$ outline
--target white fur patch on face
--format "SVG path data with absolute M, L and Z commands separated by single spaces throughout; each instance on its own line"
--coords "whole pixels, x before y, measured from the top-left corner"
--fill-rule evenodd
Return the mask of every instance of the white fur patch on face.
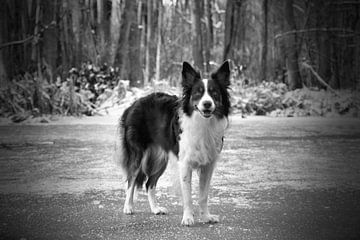
M 202 81 L 204 85 L 204 93 L 199 102 L 197 107 L 204 117 L 210 117 L 212 113 L 215 109 L 215 103 L 213 99 L 209 94 L 208 87 L 208 79 L 203 79 Z

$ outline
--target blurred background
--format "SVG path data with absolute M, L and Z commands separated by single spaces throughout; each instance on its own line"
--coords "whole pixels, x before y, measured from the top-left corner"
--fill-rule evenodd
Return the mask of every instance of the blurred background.
M 285 1 L 265 0 L 200 0 L 196 1 L 182 0 L 25 0 L 2 0 L 0 11 L 0 116 L 18 122 L 46 115 L 98 115 L 109 114 L 114 107 L 126 104 L 151 91 L 165 91 L 176 93 L 181 81 L 181 67 L 183 61 L 191 62 L 206 76 L 225 60 L 230 58 L 232 70 L 232 95 L 233 111 L 245 114 L 280 116 L 359 116 L 360 62 L 360 0 L 289 0 Z

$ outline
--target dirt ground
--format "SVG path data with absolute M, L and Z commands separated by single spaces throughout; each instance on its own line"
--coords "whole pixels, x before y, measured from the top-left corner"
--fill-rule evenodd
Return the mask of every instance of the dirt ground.
M 221 160 L 214 175 L 210 197 L 210 211 L 220 215 L 221 222 L 217 224 L 201 224 L 196 214 L 196 224 L 192 227 L 184 227 L 180 225 L 182 213 L 176 162 L 170 162 L 166 174 L 159 179 L 158 201 L 169 210 L 169 215 L 155 216 L 150 213 L 145 191 L 139 191 L 135 207 L 136 214 L 127 216 L 122 213 L 124 198 L 124 181 L 118 166 L 112 159 L 117 117 L 104 117 L 77 119 L 73 118 L 60 119 L 56 122 L 30 125 L 3 124 L 0 128 L 0 239 L 278 239 L 360 239 L 360 120 L 347 118 L 284 118 L 250 117 L 244 119 L 239 116 L 233 116 L 226 136 Z M 195 173 L 193 191 L 195 204 L 197 197 L 197 177 Z

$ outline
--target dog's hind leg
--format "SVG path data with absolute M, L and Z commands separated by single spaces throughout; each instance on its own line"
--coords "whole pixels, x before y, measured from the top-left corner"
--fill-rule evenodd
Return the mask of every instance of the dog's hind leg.
M 211 163 L 207 165 L 200 168 L 199 185 L 199 198 L 200 216 L 202 221 L 208 223 L 214 223 L 219 222 L 219 216 L 210 214 L 210 213 L 208 209 L 208 197 L 210 185 L 211 178 L 214 170 L 215 164 L 216 163 Z
M 168 213 L 167 209 L 163 207 L 160 207 L 157 203 L 155 195 L 155 186 L 148 189 L 148 198 L 151 210 L 151 212 L 155 214 L 156 215 L 163 215 Z
M 160 207 L 157 203 L 155 194 L 156 192 L 156 185 L 159 178 L 162 174 L 164 171 L 166 167 L 166 164 L 164 164 L 164 165 L 159 171 L 159 172 L 149 178 L 146 184 L 147 191 L 149 204 L 151 209 L 151 212 L 155 214 L 156 215 L 160 215 L 167 214 L 168 212 L 166 208 L 162 207 Z
M 135 173 L 135 174 L 128 178 L 128 184 L 126 192 L 126 196 L 124 206 L 123 211 L 125 214 L 130 215 L 134 213 L 133 207 L 135 184 L 136 186 L 136 180 L 138 176 L 140 169 L 138 169 Z

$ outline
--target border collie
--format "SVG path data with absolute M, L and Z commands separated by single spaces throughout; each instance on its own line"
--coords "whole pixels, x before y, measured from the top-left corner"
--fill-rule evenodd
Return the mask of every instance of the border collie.
M 180 180 L 183 202 L 183 212 L 182 225 L 190 226 L 194 224 L 194 216 L 192 207 L 191 188 L 192 170 L 197 169 L 199 173 L 199 204 L 201 221 L 209 223 L 219 222 L 219 216 L 210 214 L 208 207 L 208 195 L 211 179 L 216 162 L 222 149 L 224 132 L 228 126 L 228 118 L 230 107 L 228 88 L 230 84 L 230 75 L 229 62 L 225 61 L 215 72 L 211 74 L 209 79 L 202 79 L 199 72 L 188 63 L 184 61 L 182 71 L 182 83 L 183 93 L 181 98 L 158 92 L 139 99 L 123 112 L 119 125 L 119 136 L 117 140 L 116 155 L 124 171 L 127 181 L 126 197 L 123 212 L 127 214 L 134 214 L 133 199 L 135 187 L 140 187 L 145 183 L 151 210 L 154 214 L 166 214 L 167 210 L 157 204 L 155 197 L 155 188 L 158 180 L 165 170 L 170 155 L 177 157 L 179 162 Z

